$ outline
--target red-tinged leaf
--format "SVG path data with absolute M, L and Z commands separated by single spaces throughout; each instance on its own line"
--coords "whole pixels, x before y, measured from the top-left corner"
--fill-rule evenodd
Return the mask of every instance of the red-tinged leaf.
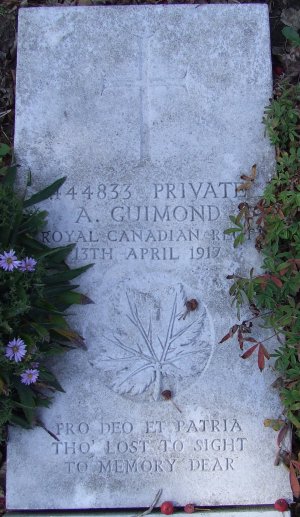
M 255 338 L 251 337 L 244 337 L 244 341 L 255 343 L 257 343 L 257 340 Z
M 241 357 L 241 358 L 246 359 L 250 357 L 258 346 L 258 343 L 256 344 L 251 347 L 245 352 L 244 353 Z
M 256 221 L 257 226 L 261 226 L 261 224 L 264 219 L 264 215 L 261 215 Z
M 300 462 L 296 460 L 291 460 L 291 464 L 292 463 L 294 467 L 300 471 Z
M 280 447 L 282 443 L 286 436 L 289 429 L 289 426 L 286 422 L 283 427 L 282 427 L 278 433 L 277 439 L 277 443 L 278 447 Z
M 237 192 L 241 191 L 248 190 L 252 187 L 252 181 L 248 181 L 243 184 L 239 185 L 236 189 Z
M 283 276 L 288 272 L 289 268 L 286 268 L 284 269 L 279 272 L 280 276 Z
M 254 164 L 251 169 L 251 174 L 249 176 L 244 174 L 241 177 L 241 179 L 245 179 L 250 181 L 254 181 L 256 177 L 256 164 Z
M 282 281 L 277 277 L 273 275 L 269 275 L 270 279 L 277 287 L 281 288 L 283 285 Z
M 262 276 L 257 276 L 256 279 L 260 282 L 262 290 L 263 288 L 263 291 L 266 287 L 268 278 L 268 275 L 260 275 Z
M 235 324 L 234 326 L 233 324 L 233 328 L 232 326 L 230 330 L 232 334 L 233 336 L 237 331 L 239 329 L 239 325 Z
M 284 450 L 281 448 L 279 451 L 280 455 L 280 459 L 283 464 L 288 468 L 289 468 L 290 464 L 290 453 L 288 451 Z
M 241 350 L 243 350 L 244 344 L 244 340 L 241 330 L 239 330 L 238 333 L 238 341 L 240 349 Z
M 253 178 L 247 175 L 244 174 L 239 177 L 243 180 L 252 181 L 253 179 Z
M 274 431 L 279 432 L 280 430 L 286 422 L 284 420 L 280 419 L 268 419 L 268 418 L 263 421 L 265 427 L 269 427 L 273 429 Z
M 263 349 L 263 345 L 260 344 L 259 346 L 258 353 L 258 366 L 261 372 L 264 369 L 265 365 L 265 357 Z
M 299 483 L 294 466 L 293 465 L 294 462 L 290 462 L 290 483 L 293 494 L 296 498 L 299 498 L 300 496 L 300 487 Z
M 289 389 L 291 389 L 298 385 L 299 380 L 297 379 L 298 380 L 291 381 L 289 382 L 285 381 L 284 386 Z
M 265 201 L 264 199 L 260 199 L 257 203 L 254 208 L 257 209 L 258 209 L 263 211 L 264 209 Z
M 268 274 L 264 274 L 257 277 L 257 279 L 262 283 L 262 287 L 265 285 L 267 280 L 271 280 L 277 287 L 281 288 L 283 285 L 282 281 L 277 277 L 273 275 Z
M 297 268 L 300 268 L 300 259 L 289 259 L 288 261 L 292 267 L 293 272 L 294 271 L 297 271 Z
M 229 331 L 219 342 L 219 344 L 221 344 L 232 337 L 231 333 Z
M 269 360 L 270 359 L 270 355 L 268 351 L 263 344 L 260 344 L 260 347 L 263 353 L 265 358 Z
M 241 202 L 238 206 L 238 210 L 239 208 L 240 213 L 238 217 L 242 214 L 247 214 L 249 211 L 249 207 L 248 203 L 244 202 Z
M 268 274 L 265 274 L 257 276 L 257 280 L 258 279 L 262 281 L 265 281 L 270 279 L 270 275 Z
M 219 344 L 221 344 L 232 337 L 236 332 L 239 328 L 239 325 L 235 324 L 234 326 L 230 328 L 229 332 L 219 341 Z
M 280 464 L 280 451 L 281 453 L 280 449 L 279 449 L 276 454 L 275 457 L 274 462 L 274 466 L 279 466 Z
M 256 168 L 257 168 L 256 164 L 254 164 L 251 169 L 251 176 L 253 180 L 256 178 L 257 172 Z

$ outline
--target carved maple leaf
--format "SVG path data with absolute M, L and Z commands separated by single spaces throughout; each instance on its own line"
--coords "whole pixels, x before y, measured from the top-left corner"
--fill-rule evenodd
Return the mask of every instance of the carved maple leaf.
M 147 325 L 143 322 L 136 304 L 131 300 L 128 292 L 126 293 L 129 311 L 126 315 L 130 323 L 131 329 L 129 342 L 127 329 L 118 333 L 114 332 L 111 337 L 105 337 L 107 344 L 103 356 L 99 359 L 99 363 L 106 363 L 105 370 L 112 372 L 112 381 L 110 385 L 113 390 L 120 394 L 129 393 L 133 395 L 140 394 L 152 388 L 152 394 L 155 401 L 160 397 L 162 378 L 171 376 L 180 379 L 190 375 L 200 373 L 205 367 L 211 352 L 211 344 L 200 336 L 205 333 L 204 324 L 207 314 L 206 309 L 202 306 L 185 320 L 180 317 L 181 313 L 178 309 L 178 295 L 175 294 L 171 310 L 163 309 L 162 316 L 164 321 L 168 311 L 167 324 L 162 326 L 163 331 L 154 331 L 150 315 Z M 180 311 L 183 307 L 184 292 L 181 287 L 180 293 L 182 300 Z

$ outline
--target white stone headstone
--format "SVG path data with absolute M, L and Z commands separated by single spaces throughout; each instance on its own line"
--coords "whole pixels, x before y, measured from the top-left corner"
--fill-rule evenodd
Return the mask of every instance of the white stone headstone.
M 8 456 L 8 509 L 68 509 L 146 507 L 160 488 L 163 500 L 172 500 L 174 504 L 223 505 L 266 504 L 291 494 L 285 468 L 275 466 L 276 434 L 262 425 L 265 417 L 277 418 L 281 411 L 278 395 L 271 386 L 274 376 L 269 366 L 260 374 L 254 358 L 242 362 L 235 343 L 217 344 L 236 319 L 228 294 L 226 275 L 259 267 L 260 260 L 252 243 L 234 251 L 231 237 L 222 233 L 229 225 L 228 217 L 246 194 L 237 190 L 241 175 L 257 164 L 258 178 L 248 197 L 257 196 L 273 170 L 273 150 L 265 137 L 262 116 L 272 92 L 267 5 L 174 5 L 76 8 L 37 8 L 20 10 L 19 27 L 15 148 L 23 171 L 31 168 L 34 191 L 65 175 L 69 178 L 56 197 L 43 205 L 49 210 L 49 227 L 39 236 L 46 243 L 54 246 L 77 242 L 69 262 L 74 266 L 95 262 L 94 267 L 82 277 L 81 288 L 96 303 L 74 309 L 70 321 L 87 342 L 87 351 L 72 351 L 54 367 L 66 394 L 56 394 L 52 409 L 42 412 L 43 423 L 59 438 L 57 442 L 40 428 L 27 432 L 11 429 Z M 186 300 L 197 300 L 199 308 L 186 314 Z M 163 399 L 161 392 L 170 389 L 173 401 Z

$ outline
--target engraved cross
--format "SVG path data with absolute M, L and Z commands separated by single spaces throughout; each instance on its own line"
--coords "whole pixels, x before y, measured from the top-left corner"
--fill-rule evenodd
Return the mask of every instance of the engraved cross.
M 151 87 L 162 86 L 176 88 L 184 88 L 187 92 L 187 77 L 188 71 L 186 70 L 182 77 L 174 80 L 171 78 L 167 79 L 163 77 L 152 77 L 149 73 L 148 67 L 149 51 L 149 41 L 151 37 L 138 36 L 138 79 L 130 79 L 122 78 L 117 81 L 107 81 L 105 75 L 103 78 L 101 96 L 105 89 L 132 88 L 139 88 L 139 107 L 140 129 L 140 161 L 150 160 L 150 91 Z

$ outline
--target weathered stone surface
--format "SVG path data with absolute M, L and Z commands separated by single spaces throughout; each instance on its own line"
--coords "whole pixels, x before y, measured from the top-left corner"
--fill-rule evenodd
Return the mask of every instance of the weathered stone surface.
M 290 494 L 286 470 L 273 466 L 276 448 L 274 431 L 263 428 L 263 419 L 280 415 L 278 395 L 270 386 L 274 377 L 270 367 L 261 375 L 253 360 L 240 361 L 234 344 L 216 345 L 236 319 L 228 298 L 227 274 L 260 266 L 252 243 L 234 252 L 231 237 L 222 233 L 228 225 L 228 216 L 245 194 L 236 190 L 242 173 L 247 173 L 256 162 L 259 176 L 250 196 L 257 196 L 273 169 L 273 151 L 265 138 L 262 115 L 271 94 L 271 78 L 267 6 L 180 6 L 30 9 L 20 11 L 15 145 L 21 165 L 32 170 L 34 190 L 65 174 L 69 178 L 57 196 L 45 205 L 50 213 L 49 227 L 40 237 L 52 246 L 75 241 L 78 245 L 70 260 L 75 265 L 96 262 L 82 280 L 83 288 L 96 304 L 77 309 L 70 318 L 87 343 L 88 351 L 74 351 L 56 365 L 56 372 L 67 393 L 56 396 L 52 409 L 42 414 L 43 423 L 61 440 L 56 442 L 40 428 L 30 432 L 11 430 L 8 475 L 8 508 L 13 509 L 111 508 L 148 506 L 158 489 L 163 488 L 162 498 L 180 506 L 192 501 L 200 505 L 265 504 Z M 198 309 L 185 315 L 185 301 L 196 298 Z M 162 390 L 172 390 L 175 405 L 161 397 Z

